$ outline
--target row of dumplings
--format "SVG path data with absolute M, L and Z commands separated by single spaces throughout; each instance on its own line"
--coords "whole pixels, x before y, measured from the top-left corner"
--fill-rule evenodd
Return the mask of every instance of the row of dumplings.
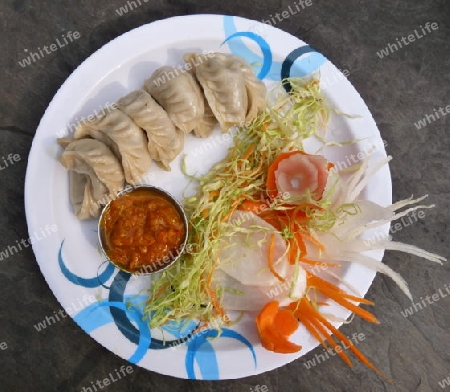
M 72 138 L 59 138 L 58 143 L 65 149 L 60 158 L 61 164 L 69 170 L 70 198 L 76 216 L 80 219 L 98 218 L 103 205 L 116 196 L 126 183 L 133 185 L 141 184 L 154 159 L 164 170 L 170 170 L 170 164 L 184 148 L 184 135 L 192 132 L 197 137 L 208 137 L 218 123 L 223 133 L 233 126 L 243 126 L 250 123 L 266 106 L 266 87 L 255 75 L 251 66 L 242 58 L 233 54 L 215 53 L 204 54 L 188 53 L 183 56 L 189 72 L 167 66 L 159 68 L 145 82 L 143 88 L 132 92 L 117 101 L 115 108 L 92 121 L 79 123 Z

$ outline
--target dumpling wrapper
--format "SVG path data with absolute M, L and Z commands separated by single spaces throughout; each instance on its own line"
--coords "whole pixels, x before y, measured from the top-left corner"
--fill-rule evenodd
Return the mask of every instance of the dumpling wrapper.
M 107 145 L 115 155 L 121 162 L 126 181 L 132 185 L 138 185 L 149 169 L 152 161 L 147 147 L 148 141 L 144 131 L 140 128 L 125 114 L 118 109 L 114 109 L 91 122 L 84 122 L 78 125 L 74 133 L 74 138 L 79 139 L 91 137 L 100 141 Z
M 246 118 L 248 107 L 248 98 L 244 76 L 242 69 L 241 64 L 231 56 L 221 53 L 214 53 L 213 57 L 195 53 L 188 53 L 183 56 L 186 63 L 190 63 L 195 71 L 196 78 L 202 87 L 206 98 L 216 118 L 221 126 L 222 132 L 226 132 L 231 126 L 243 126 L 246 122 Z
M 180 129 L 187 134 L 196 128 L 204 114 L 204 99 L 200 87 L 191 73 L 169 66 L 163 66 L 155 71 L 150 78 L 145 81 L 144 88 L 166 111 L 173 123 Z
M 145 90 L 137 90 L 122 98 L 116 102 L 118 108 L 128 116 L 141 128 L 146 132 L 148 140 L 148 148 L 151 158 L 159 162 L 165 170 L 170 170 L 170 164 L 173 160 L 182 150 L 184 146 L 184 134 L 174 126 L 167 113 Z
M 92 139 L 80 139 L 78 140 L 66 138 L 62 140 L 58 140 L 58 143 L 66 147 L 60 158 L 61 164 L 69 171 L 70 199 L 76 216 L 81 220 L 99 217 L 101 206 L 105 204 L 123 188 L 124 184 L 124 175 L 120 163 L 108 147 L 98 140 Z
M 243 58 L 239 56 L 235 55 L 230 55 L 240 64 L 242 72 L 243 73 L 245 82 L 248 99 L 248 107 L 246 116 L 245 121 L 246 125 L 250 124 L 258 115 L 258 114 L 262 112 L 266 106 L 266 98 L 267 90 L 265 84 L 260 80 L 256 77 L 253 69 L 251 65 Z
M 88 138 L 74 140 L 68 144 L 60 158 L 61 164 L 67 169 L 82 174 L 88 175 L 91 179 L 94 186 L 97 180 L 106 186 L 109 193 L 114 195 L 122 189 L 124 185 L 124 174 L 119 161 L 105 144 L 97 140 Z
M 205 97 L 204 100 L 204 114 L 200 120 L 197 126 L 194 128 L 193 132 L 197 137 L 206 138 L 210 136 L 218 122 L 211 108 L 208 103 Z
M 101 200 L 105 199 L 106 200 L 108 196 L 108 191 L 105 185 L 97 181 L 93 184 L 90 177 L 85 174 L 81 174 L 74 171 L 69 171 L 69 191 L 70 199 L 74 212 L 78 219 L 83 220 L 95 218 L 99 217 L 101 210 Z

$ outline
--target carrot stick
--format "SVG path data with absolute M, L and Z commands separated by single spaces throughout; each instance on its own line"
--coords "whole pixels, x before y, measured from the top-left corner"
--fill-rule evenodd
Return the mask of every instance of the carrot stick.
M 246 199 L 239 205 L 239 209 L 247 212 L 251 212 L 257 215 L 259 215 L 262 211 L 262 206 L 267 206 L 267 203 L 266 203 L 262 201 L 255 201 Z
M 301 259 L 304 254 L 305 256 L 307 252 L 306 247 L 302 239 L 297 237 L 298 236 L 294 236 L 294 238 L 289 239 L 288 242 L 290 246 L 289 253 L 289 260 L 290 264 L 295 264 Z
M 220 195 L 220 191 L 218 190 L 213 191 L 209 192 L 209 197 L 212 198 L 216 197 Z
M 336 267 L 340 266 L 340 264 L 334 263 L 325 262 L 321 261 L 313 260 L 306 258 L 300 258 L 300 260 L 298 261 L 303 262 L 308 264 L 317 265 L 321 265 L 319 266 L 325 265 L 331 267 Z
M 269 245 L 268 258 L 268 264 L 269 268 L 272 273 L 279 281 L 284 282 L 285 280 L 284 278 L 279 275 L 276 271 L 274 267 L 274 254 L 275 240 L 276 238 L 275 234 L 271 234 Z
M 296 239 L 296 243 L 300 250 L 300 257 L 304 256 L 308 253 L 307 252 L 306 246 L 303 240 L 303 237 L 297 233 L 294 233 L 294 238 Z
M 300 313 L 309 320 L 314 327 L 318 329 L 321 333 L 335 350 L 335 351 L 341 358 L 349 367 L 354 367 L 349 357 L 340 349 L 338 350 L 336 349 L 338 345 L 331 335 L 323 326 L 321 322 L 323 317 L 312 307 L 308 300 L 304 298 L 301 300 L 299 312 Z
M 367 321 L 375 323 L 379 323 L 375 316 L 369 312 L 361 308 L 345 299 L 340 291 L 331 289 L 328 285 L 323 283 L 324 281 L 314 276 L 313 278 L 308 278 L 308 284 L 314 287 L 334 301 L 344 307 L 348 309 L 359 316 Z
M 255 148 L 255 145 L 253 144 L 251 145 L 250 145 L 244 154 L 241 159 L 245 160 L 251 155 Z
M 328 289 L 318 287 L 319 291 L 320 291 L 342 306 L 343 306 L 367 321 L 379 324 L 379 322 L 373 314 L 348 301 L 344 298 L 339 296 L 339 294 Z
M 342 333 L 330 323 L 324 317 L 317 313 L 317 317 L 323 325 L 331 331 L 338 338 L 347 345 L 351 352 L 365 365 L 374 371 L 383 378 L 392 383 L 392 380 L 387 377 L 382 373 L 363 355 L 361 351 L 357 349 L 343 333 Z
M 301 318 L 299 316 L 299 319 L 314 338 L 328 351 L 329 349 L 327 342 L 322 336 L 315 328 L 306 316 Z
M 222 218 L 222 222 L 226 222 L 230 217 L 232 214 L 238 207 L 241 203 L 244 198 L 245 197 L 240 196 L 233 202 L 228 213 Z
M 327 340 L 335 351 L 348 366 L 352 368 L 353 364 L 350 359 L 348 355 L 344 352 L 337 342 L 334 340 L 332 335 L 323 327 L 318 319 L 314 319 L 312 322 L 318 329 L 324 332 Z M 336 348 L 339 346 L 339 349 Z
M 215 261 L 210 271 L 207 279 L 205 285 L 204 289 L 210 298 L 216 312 L 218 314 L 225 317 L 226 313 L 224 309 L 221 305 L 217 298 L 215 291 L 212 289 L 211 284 L 213 274 L 217 261 Z
M 300 231 L 299 231 L 295 234 L 298 234 L 305 239 L 306 239 L 318 247 L 321 251 L 325 251 L 325 248 L 320 242 L 310 235 Z
M 350 295 L 343 290 L 333 284 L 314 275 L 310 273 L 309 272 L 307 276 L 308 280 L 308 284 L 312 286 L 316 286 L 320 285 L 335 291 L 344 297 L 353 301 L 366 304 L 369 305 L 375 305 L 372 301 L 362 298 Z

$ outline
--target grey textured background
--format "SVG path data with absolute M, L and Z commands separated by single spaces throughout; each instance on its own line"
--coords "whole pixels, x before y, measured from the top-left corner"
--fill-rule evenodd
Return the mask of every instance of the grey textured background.
M 349 78 L 370 108 L 394 160 L 391 165 L 394 201 L 413 195 L 431 194 L 429 200 L 439 207 L 426 213 L 426 218 L 397 233 L 395 238 L 448 256 L 448 230 L 450 201 L 448 171 L 450 142 L 447 129 L 450 116 L 438 119 L 419 131 L 413 123 L 441 106 L 449 105 L 450 59 L 450 2 L 446 0 L 314 0 L 311 7 L 277 24 L 282 29 L 304 40 L 329 58 L 338 68 L 350 70 Z M 201 13 L 235 14 L 257 20 L 267 19 L 270 14 L 284 10 L 295 2 L 270 0 L 233 2 L 229 0 L 193 1 L 179 0 L 151 1 L 121 17 L 115 12 L 126 0 L 90 0 L 72 1 L 30 0 L 0 0 L 1 37 L 0 42 L 0 158 L 12 153 L 21 155 L 20 161 L 0 172 L 0 250 L 28 236 L 24 210 L 23 194 L 28 152 L 40 119 L 56 91 L 75 68 L 87 57 L 110 40 L 135 27 L 170 16 Z M 131 375 L 105 388 L 110 391 L 248 391 L 264 385 L 271 391 L 440 391 L 439 382 L 450 375 L 450 295 L 407 318 L 399 313 L 412 304 L 389 279 L 378 275 L 367 296 L 377 303 L 374 312 L 382 324 L 371 325 L 358 319 L 341 329 L 348 335 L 362 331 L 367 338 L 357 346 L 384 372 L 395 381 L 390 385 L 358 363 L 351 370 L 337 356 L 307 371 L 303 362 L 322 352 L 320 348 L 284 367 L 261 375 L 233 381 L 207 382 L 178 380 L 135 367 Z M 32 326 L 61 308 L 41 274 L 31 250 L 26 249 L 0 262 L 1 314 L 0 343 L 4 342 L 8 348 L 0 351 L 0 391 L 80 391 L 93 381 L 107 377 L 109 372 L 127 363 L 102 347 L 80 330 L 69 317 L 38 333 Z M 450 285 L 450 266 L 441 266 L 406 255 L 388 252 L 384 260 L 406 278 L 417 300 Z M 17 62 L 24 58 L 24 49 L 34 49 L 50 43 L 70 30 L 81 32 L 81 39 L 23 69 Z M 408 35 L 428 21 L 438 23 L 439 29 L 381 60 L 376 53 L 397 38 Z

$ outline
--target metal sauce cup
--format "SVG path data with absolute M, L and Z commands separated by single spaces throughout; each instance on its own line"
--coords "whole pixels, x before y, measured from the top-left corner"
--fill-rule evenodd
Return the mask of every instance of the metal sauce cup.
M 98 222 L 98 236 L 99 242 L 102 252 L 105 256 L 114 266 L 123 271 L 135 275 L 148 275 L 165 270 L 177 261 L 183 253 L 185 249 L 188 237 L 188 222 L 186 214 L 181 206 L 175 198 L 168 192 L 158 187 L 147 185 L 140 185 L 142 186 L 128 187 L 118 193 L 117 197 L 109 202 L 103 209 Z M 109 209 L 111 204 L 115 201 L 126 195 L 128 195 L 140 189 L 144 189 L 148 191 L 149 195 L 162 197 L 172 205 L 182 220 L 184 225 L 185 233 L 183 241 L 179 247 L 175 250 L 175 254 L 171 252 L 161 260 L 158 260 L 151 264 L 143 266 L 139 269 L 135 271 L 131 271 L 126 269 L 121 265 L 109 257 L 107 250 L 107 246 L 106 235 L 103 222 L 105 214 Z

